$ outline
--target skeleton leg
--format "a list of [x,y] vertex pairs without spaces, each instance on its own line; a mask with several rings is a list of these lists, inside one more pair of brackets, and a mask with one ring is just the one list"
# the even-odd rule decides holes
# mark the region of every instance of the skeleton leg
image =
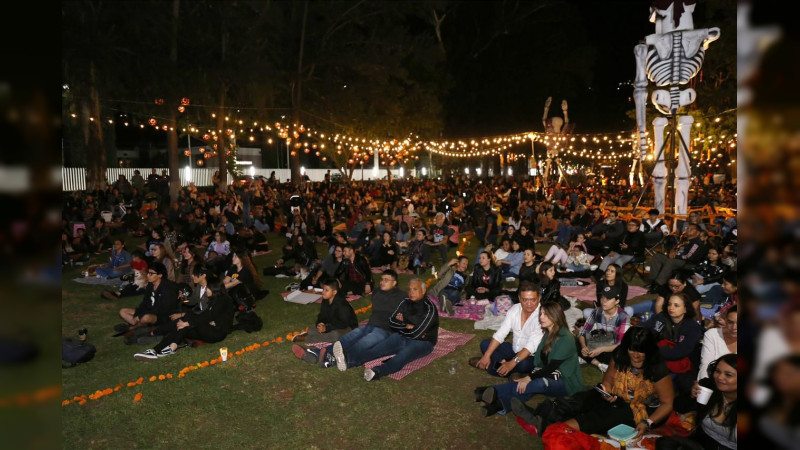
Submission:
[[647,86],[648,82],[646,74],[646,67],[647,45],[642,44],[635,46],[634,50],[636,65],[636,75],[634,85],[634,98],[636,109],[636,119],[639,137],[638,146],[642,160],[644,158],[648,148],[647,144],[646,117]]
[[688,148],[691,129],[694,120],[692,116],[680,116],[678,120],[679,124],[680,140],[677,150],[678,156],[678,163],[675,176],[675,214],[680,215],[686,215],[688,206],[688,191],[690,183],[691,168],[690,163],[690,153]]
[[664,129],[669,121],[663,117],[658,117],[653,120],[654,130],[654,140],[657,153],[657,159],[652,174],[654,186],[654,207],[663,213],[665,210],[665,200],[667,176],[667,169],[665,164],[663,147],[664,143]]

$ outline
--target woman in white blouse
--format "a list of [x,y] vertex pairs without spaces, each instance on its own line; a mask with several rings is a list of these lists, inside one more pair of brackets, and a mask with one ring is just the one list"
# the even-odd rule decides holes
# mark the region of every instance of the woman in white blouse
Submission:
[[724,326],[710,329],[704,334],[700,366],[698,372],[698,380],[707,377],[707,369],[710,363],[729,353],[737,354],[737,322],[738,318],[737,307],[733,306],[727,312]]

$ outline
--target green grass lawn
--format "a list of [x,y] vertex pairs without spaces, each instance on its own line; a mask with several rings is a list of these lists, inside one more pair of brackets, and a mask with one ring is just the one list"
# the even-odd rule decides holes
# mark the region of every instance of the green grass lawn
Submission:
[[[69,337],[85,326],[89,331],[89,341],[99,348],[93,361],[63,372],[63,401],[122,385],[118,391],[81,405],[75,402],[62,407],[63,441],[64,448],[165,448],[179,445],[201,448],[485,448],[543,448],[541,438],[529,435],[518,425],[513,414],[483,418],[473,396],[473,388],[503,381],[466,365],[468,358],[477,355],[480,340],[491,336],[494,331],[474,330],[472,321],[442,318],[441,327],[454,331],[476,335],[469,343],[398,382],[388,378],[372,383],[364,382],[362,369],[356,368],[343,373],[334,368],[319,369],[294,358],[285,334],[311,326],[318,312],[318,304],[300,305],[286,302],[278,295],[295,279],[263,277],[264,287],[272,293],[258,303],[256,310],[264,321],[264,328],[257,333],[233,332],[223,343],[182,349],[176,355],[153,362],[138,362],[131,355],[146,348],[138,345],[125,345],[121,338],[112,338],[112,326],[120,321],[117,315],[118,308],[137,305],[142,298],[134,297],[111,301],[100,298],[101,287],[72,282],[82,271],[81,266],[63,271],[62,333]],[[217,358],[219,346],[226,345],[231,352],[280,337],[285,341],[264,346],[222,363],[187,372],[183,378],[176,377],[183,368]],[[259,271],[279,259],[281,236],[271,238],[273,253],[255,258]],[[587,387],[600,381],[600,372],[593,367],[581,366]],[[370,296],[352,302],[355,310],[369,304]],[[473,259],[478,246],[470,240],[465,251]],[[173,378],[149,383],[150,377],[171,374]],[[400,275],[400,286],[405,289],[411,275]],[[449,375],[450,361],[457,361],[457,374]],[[140,377],[145,379],[141,385],[126,387]],[[143,395],[139,402],[133,401],[137,392]],[[92,262],[101,262],[98,255]]]

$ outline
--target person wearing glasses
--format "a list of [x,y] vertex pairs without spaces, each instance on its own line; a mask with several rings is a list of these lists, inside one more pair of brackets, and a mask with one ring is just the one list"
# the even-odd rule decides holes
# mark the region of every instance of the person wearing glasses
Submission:
[[[359,366],[373,358],[364,359],[368,350],[387,339],[394,332],[390,325],[389,321],[392,314],[407,296],[407,293],[397,287],[397,273],[390,268],[381,273],[379,289],[372,294],[372,314],[366,325],[356,328],[343,336],[339,340],[328,346],[321,349],[311,348],[305,349],[306,354],[300,359],[313,364],[317,364],[325,368],[336,365],[342,372],[349,367]],[[339,353],[339,358],[332,356]]]
[[620,267],[624,267],[629,262],[634,259],[635,256],[643,254],[644,250],[644,237],[643,232],[639,231],[640,223],[634,219],[627,222],[627,229],[620,239],[613,244],[609,253],[602,261],[595,273],[598,277],[602,276],[609,265],[616,264]]
[[[543,329],[538,319],[540,302],[538,291],[532,283],[522,283],[519,289],[519,302],[509,309],[503,322],[492,338],[481,341],[480,348],[482,355],[470,358],[469,365],[486,371],[491,375],[503,377],[509,376],[513,373],[530,373],[534,367],[533,355],[542,339]],[[509,333],[513,333],[513,342],[504,342]]]
[[167,268],[162,262],[154,262],[147,271],[147,285],[142,301],[137,308],[123,308],[119,311],[119,315],[126,322],[114,328],[118,332],[130,330],[146,326],[163,324],[169,321],[171,315],[179,312],[178,295],[178,285],[167,278]]

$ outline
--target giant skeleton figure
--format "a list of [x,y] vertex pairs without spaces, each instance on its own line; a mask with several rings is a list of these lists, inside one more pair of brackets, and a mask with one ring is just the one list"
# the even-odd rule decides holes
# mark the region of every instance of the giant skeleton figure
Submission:
[[[569,124],[568,109],[568,105],[566,100],[562,100],[561,106],[564,117],[563,119],[557,116],[549,118],[547,117],[550,105],[552,101],[552,97],[548,97],[545,104],[542,120],[543,125],[547,134],[553,134],[558,136],[569,133],[574,128],[574,124]],[[544,187],[548,186],[548,179],[551,172],[552,165],[554,162],[559,173],[559,182],[566,180],[565,176],[565,172],[561,166],[558,154],[558,143],[547,146],[547,151],[546,166],[543,175]]]
[[[673,119],[671,133],[675,132],[676,118],[680,134],[672,138],[681,142],[672,148],[678,155],[678,164],[675,174],[675,215],[685,215],[687,211],[690,180],[690,158],[688,144],[693,118],[689,116],[677,116],[678,110],[694,102],[697,93],[691,88],[680,90],[679,85],[685,85],[698,74],[703,62],[705,51],[711,43],[720,37],[720,29],[716,28],[694,30],[692,15],[697,0],[654,0],[651,5],[650,21],[655,23],[655,33],[647,36],[644,44],[637,45],[634,50],[636,61],[636,76],[634,84],[634,96],[639,137],[639,176],[642,186],[641,165],[648,151],[645,114],[648,78],[658,87],[669,88],[654,91],[651,100],[658,111]],[[654,182],[654,207],[661,212],[665,212],[665,197],[667,178],[667,169],[664,158],[664,130],[669,121],[664,116],[653,119],[656,160],[652,175]],[[635,159],[631,171],[633,175],[637,163]]]

